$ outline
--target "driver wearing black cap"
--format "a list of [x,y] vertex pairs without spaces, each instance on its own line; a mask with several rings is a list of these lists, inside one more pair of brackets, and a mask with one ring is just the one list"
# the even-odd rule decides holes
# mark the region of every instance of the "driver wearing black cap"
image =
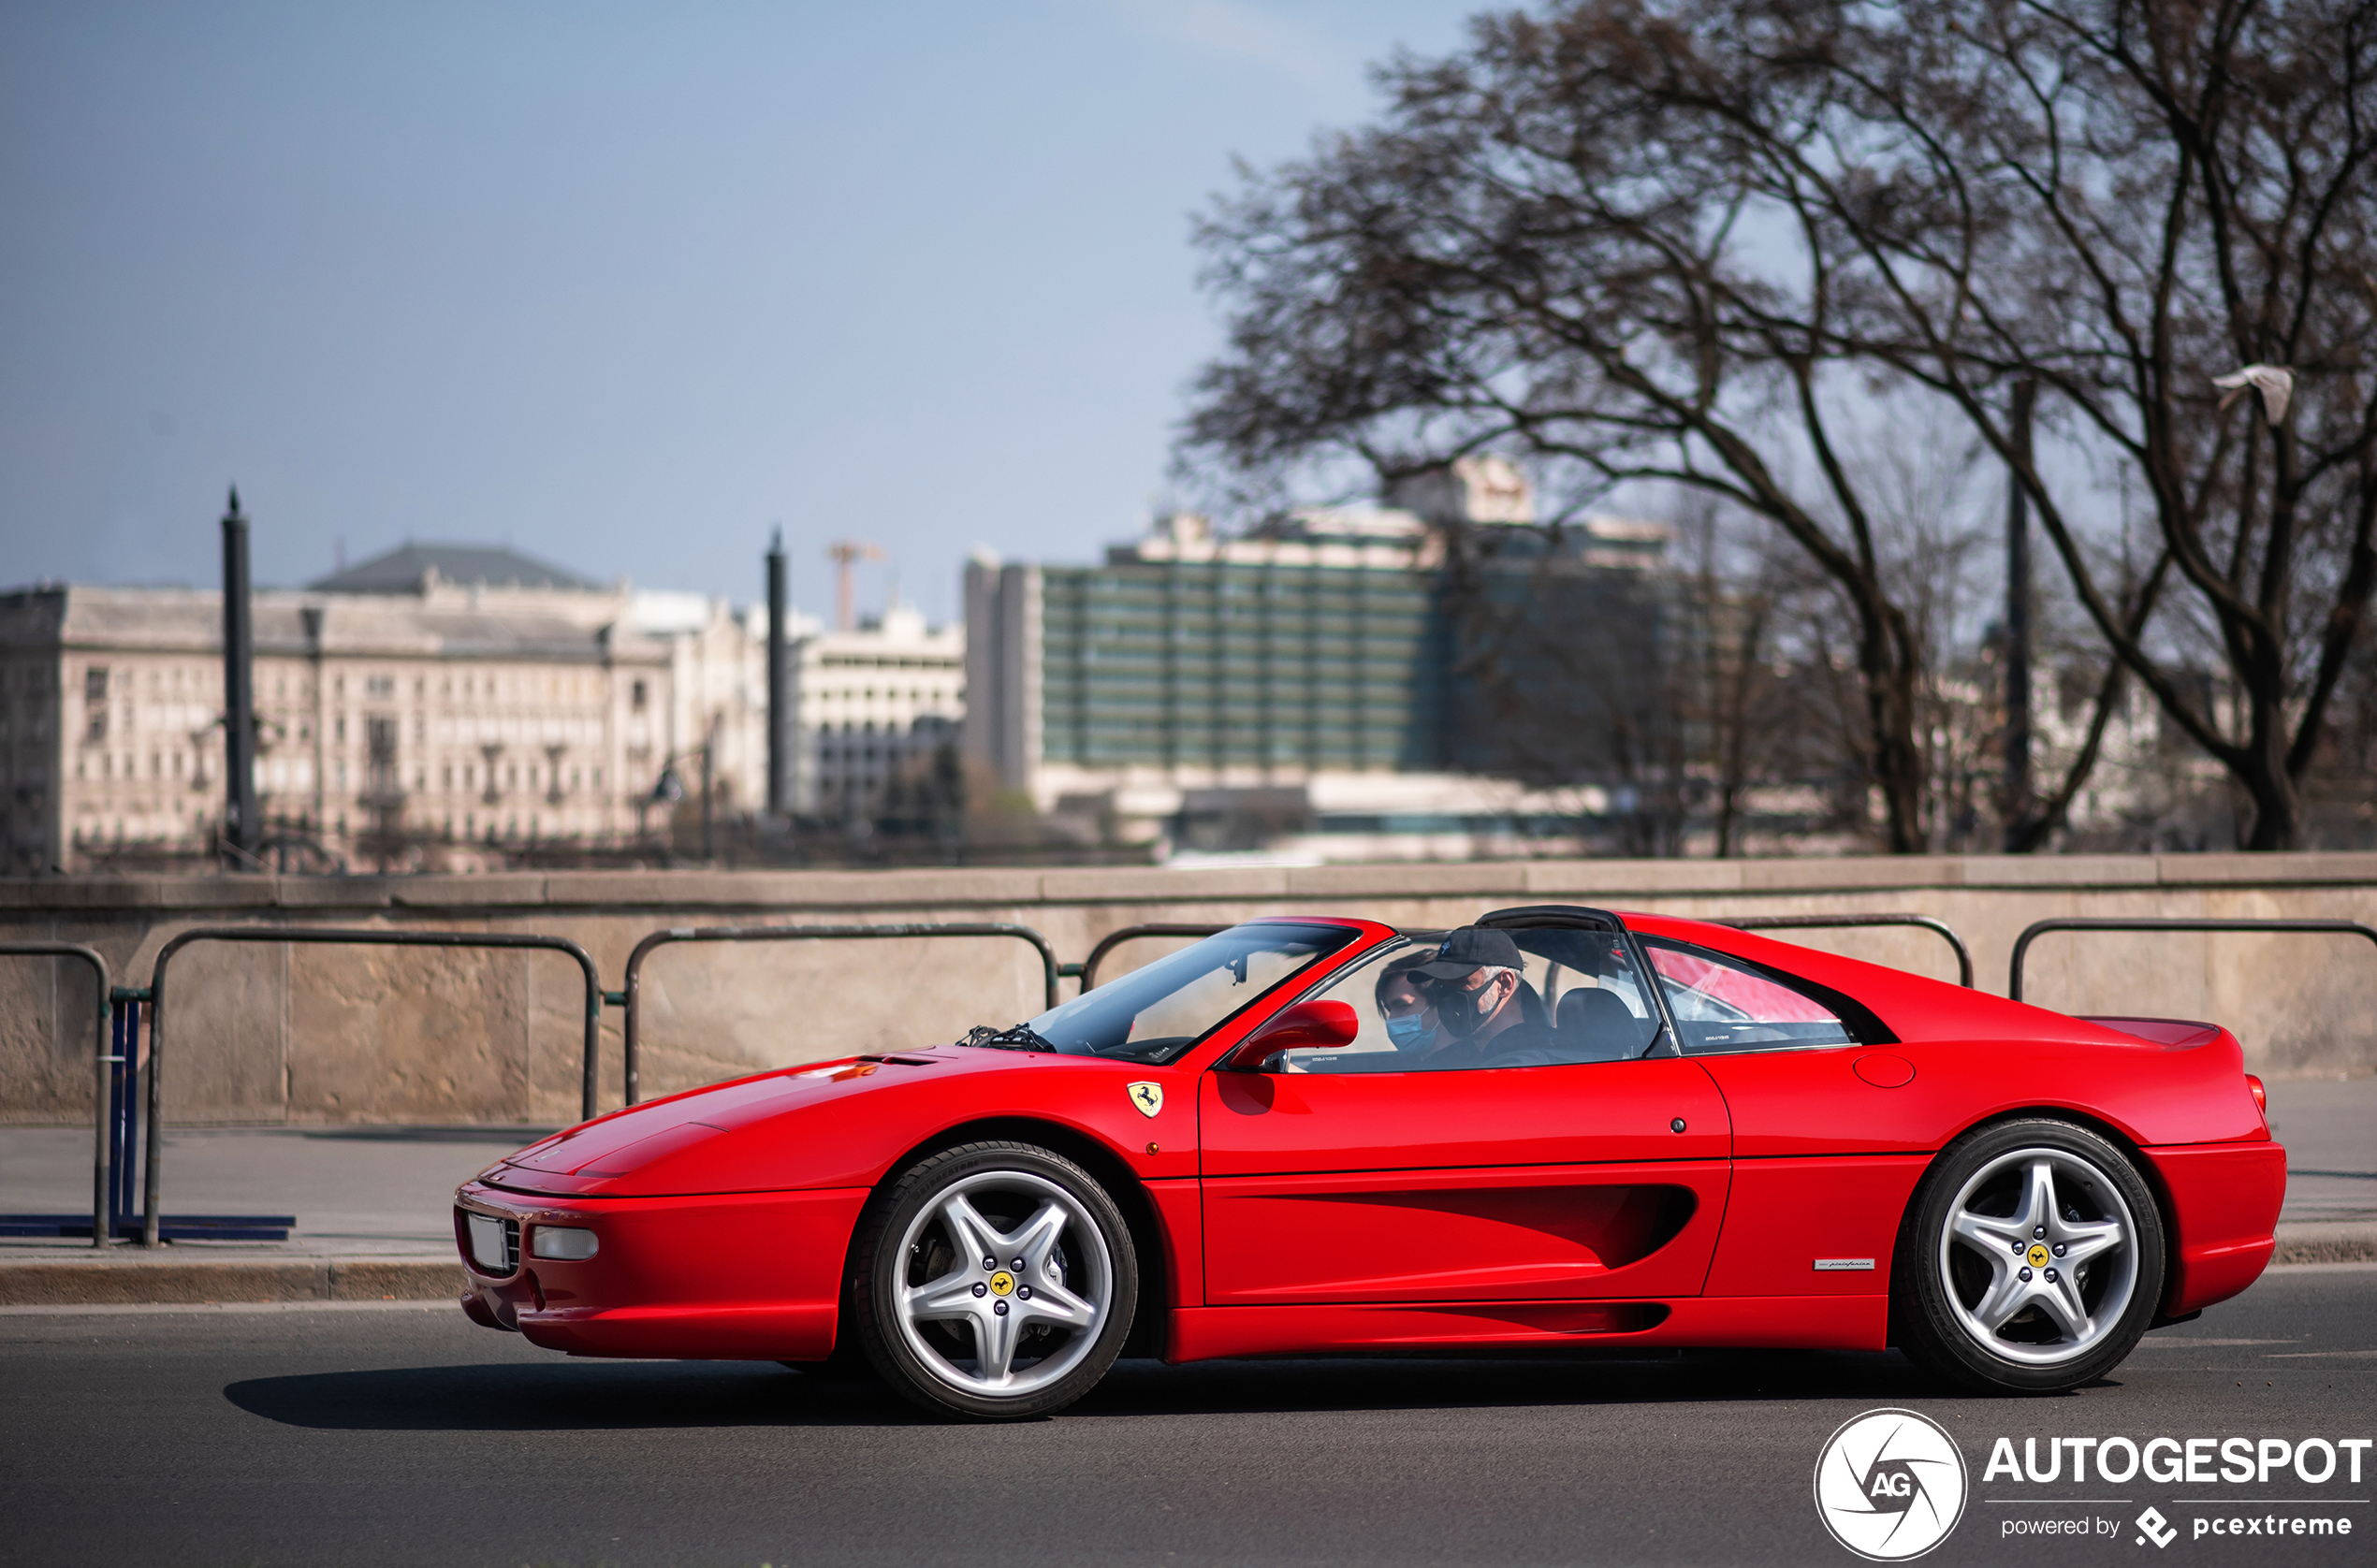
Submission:
[[1550,1044],[1550,1030],[1529,1015],[1524,1002],[1523,956],[1509,935],[1497,929],[1471,926],[1451,932],[1434,960],[1417,968],[1416,975],[1427,978],[1428,994],[1438,1018],[1443,1042],[1415,1066],[1421,1070],[1472,1068],[1490,1065],[1490,1059],[1519,1049]]

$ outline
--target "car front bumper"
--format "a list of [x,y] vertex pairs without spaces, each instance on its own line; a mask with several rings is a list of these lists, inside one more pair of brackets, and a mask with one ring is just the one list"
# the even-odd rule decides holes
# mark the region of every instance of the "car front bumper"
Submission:
[[[456,1193],[457,1244],[472,1285],[461,1303],[466,1314],[483,1326],[517,1330],[540,1346],[583,1356],[685,1358],[819,1360],[830,1354],[835,1341],[839,1291],[853,1229],[868,1192],[861,1188],[634,1198],[553,1198],[503,1190],[474,1180]],[[518,1261],[493,1267],[474,1257],[467,1217],[474,1213],[518,1224]],[[547,1225],[591,1229],[600,1239],[596,1256],[576,1262],[533,1256],[536,1229]]]

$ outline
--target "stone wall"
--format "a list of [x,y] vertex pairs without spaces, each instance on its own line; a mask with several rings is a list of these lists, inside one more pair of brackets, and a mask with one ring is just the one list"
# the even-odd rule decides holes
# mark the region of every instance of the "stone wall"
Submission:
[[[2002,993],[2013,938],[2030,922],[2054,915],[2345,918],[2377,925],[2377,855],[2210,856],[1572,863],[1290,868],[498,875],[398,878],[204,878],[0,881],[0,939],[80,940],[105,953],[120,984],[146,983],[161,943],[194,924],[316,925],[545,933],[573,937],[593,953],[605,989],[620,988],[630,949],[652,929],[690,925],[1008,921],[1037,927],[1070,962],[1116,927],[1147,922],[1221,922],[1263,913],[1345,912],[1411,925],[1455,925],[1495,907],[1563,901],[1695,916],[1911,911],[1945,919],[1973,948],[1980,985]],[[191,1122],[567,1122],[578,1106],[581,980],[561,954],[272,945],[193,945],[173,960],[166,1084],[169,1119]],[[974,1023],[1008,1023],[1040,1009],[1042,976],[1031,949],[1012,939],[886,940],[662,948],[643,970],[646,1097],[763,1067],[954,1037]],[[2238,1031],[2254,1069],[2277,1077],[2377,1072],[2377,946],[2345,936],[2082,934],[2043,937],[2028,963],[2027,997],[2049,1008],[2214,1019]],[[0,1122],[75,1123],[90,1116],[91,990],[81,966],[45,960],[0,959]],[[1778,933],[1790,939],[1952,980],[1949,949],[1919,929]],[[620,1102],[620,1012],[603,1012],[603,1104]],[[1151,960],[1174,944],[1148,939],[1119,951],[1109,973]]]

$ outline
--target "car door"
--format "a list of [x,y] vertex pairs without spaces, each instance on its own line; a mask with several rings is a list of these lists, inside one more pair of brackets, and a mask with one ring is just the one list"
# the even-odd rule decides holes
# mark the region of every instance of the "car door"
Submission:
[[1545,1059],[1470,1070],[1417,1070],[1390,1044],[1375,993],[1381,972],[1410,946],[1379,950],[1319,993],[1354,1005],[1362,1033],[1343,1051],[1291,1053],[1277,1071],[1207,1071],[1199,1085],[1209,1305],[1556,1300],[1692,1294],[1700,1289],[1724,1211],[1730,1134],[1723,1100],[1701,1065],[1681,1056],[1622,933],[1569,919],[1513,933],[1527,954],[1528,1003],[1549,1021],[1561,999],[1560,979],[1624,997],[1640,1029],[1628,1054],[1611,1059]]
[[1887,1296],[1895,1239],[1906,1203],[1930,1159],[1917,1069],[1880,1021],[1852,999],[1758,963],[1668,936],[1643,935],[1638,943],[1662,989],[1686,1056],[1709,1070],[1735,1120],[1734,1170],[1725,1223],[1705,1289],[1710,1296]]

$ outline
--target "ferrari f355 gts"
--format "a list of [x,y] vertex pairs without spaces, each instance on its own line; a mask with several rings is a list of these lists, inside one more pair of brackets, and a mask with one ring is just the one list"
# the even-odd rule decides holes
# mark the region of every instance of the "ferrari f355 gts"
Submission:
[[474,1320],[570,1355],[864,1364],[929,1411],[987,1420],[1044,1415],[1082,1397],[1124,1352],[1179,1361],[1279,1354],[1560,1351],[1584,1346],[1898,1348],[1945,1382],[1996,1392],[2070,1389],[2121,1363],[2145,1332],[2245,1290],[2270,1258],[2286,1169],[2234,1036],[2212,1024],[2122,1017],[2078,1018],[1704,922],[1561,906],[1502,909],[1451,934],[1327,916],[1258,919],[1182,949],[1024,1023],[989,1022],[960,1041],[837,1059],[713,1085],[599,1117],[511,1154],[459,1189],[454,1216]]

